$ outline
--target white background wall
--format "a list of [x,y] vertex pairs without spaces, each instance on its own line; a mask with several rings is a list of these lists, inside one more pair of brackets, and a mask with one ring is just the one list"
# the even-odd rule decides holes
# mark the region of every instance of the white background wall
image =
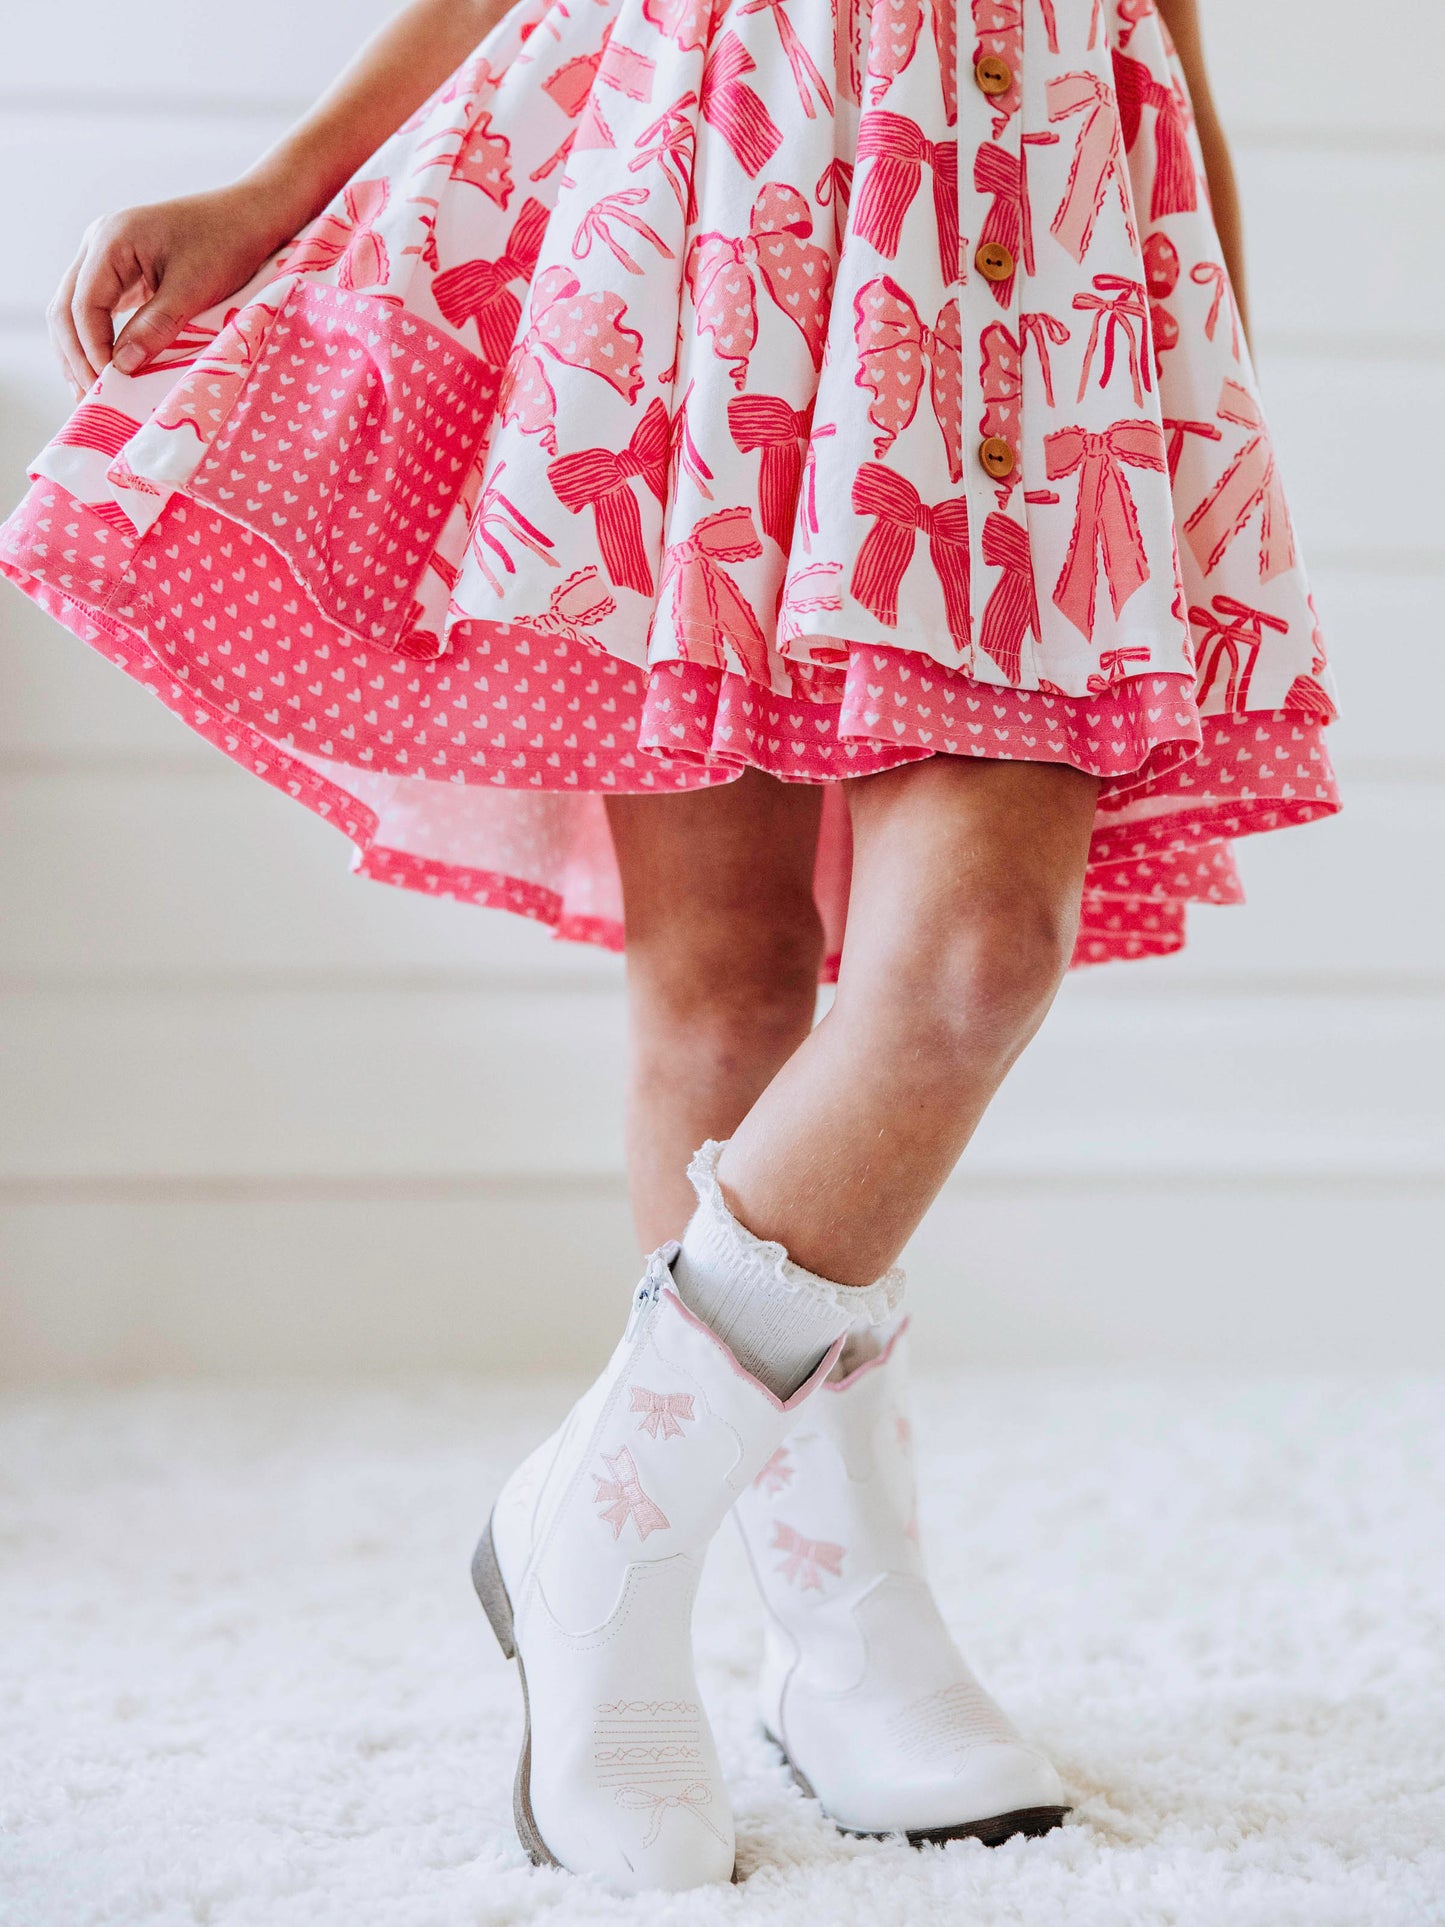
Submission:
[[[1203,0],[1215,76],[1246,195],[1256,334],[1269,410],[1349,712],[1333,738],[1349,807],[1341,820],[1242,846],[1250,908],[1196,913],[1185,957],[1076,977],[918,1241],[912,1257],[930,1356],[1010,1363],[1445,1366],[1445,922],[1441,886],[1445,828],[1445,534],[1439,451],[1445,444],[1445,130],[1439,101],[1445,14],[1432,0],[1401,0],[1382,44],[1349,0]],[[514,1370],[587,1361],[609,1339],[633,1269],[616,1116],[623,1016],[618,965],[498,916],[353,881],[337,834],[240,772],[7,589],[0,619],[0,1370],[8,1380],[191,1370],[381,1371],[440,1363]],[[223,180],[265,145],[387,10],[386,0],[249,0],[239,12],[172,0],[73,0],[8,18],[0,92],[0,500],[18,496],[23,463],[65,411],[41,309],[88,219],[112,207]]]

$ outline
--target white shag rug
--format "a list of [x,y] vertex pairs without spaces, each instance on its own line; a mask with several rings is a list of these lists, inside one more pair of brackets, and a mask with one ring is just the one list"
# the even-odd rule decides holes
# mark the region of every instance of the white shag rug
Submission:
[[1413,1927],[1445,1921],[1445,1388],[1438,1383],[1193,1383],[998,1377],[924,1386],[918,1401],[925,1543],[944,1604],[984,1679],[1057,1760],[1076,1808],[1071,1823],[1045,1840],[926,1849],[840,1838],[791,1784],[752,1725],[757,1616],[733,1534],[724,1533],[699,1603],[699,1659],[738,1810],[741,1884],[687,1896],[623,1900],[524,1860],[510,1827],[510,1785],[521,1720],[517,1689],[469,1592],[467,1558],[498,1479],[566,1404],[566,1387],[446,1384],[377,1391],[176,1387],[10,1399],[0,1412],[0,1918],[12,1927],[455,1927],[621,1921],[683,1927],[1004,1927]]

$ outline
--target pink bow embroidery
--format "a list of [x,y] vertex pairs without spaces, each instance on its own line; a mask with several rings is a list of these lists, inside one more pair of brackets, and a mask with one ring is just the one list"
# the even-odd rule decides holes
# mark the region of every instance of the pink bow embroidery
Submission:
[[769,687],[771,679],[766,641],[750,602],[745,599],[721,563],[757,558],[763,552],[747,508],[719,510],[696,524],[690,536],[666,547],[658,593],[672,585],[672,610],[686,660],[725,665],[725,646],[730,646],[750,680]]
[[1228,713],[1247,710],[1250,681],[1263,643],[1265,628],[1284,635],[1289,627],[1287,620],[1262,612],[1226,594],[1213,595],[1210,607],[1190,606],[1189,621],[1205,631],[1198,647],[1197,701],[1202,708],[1219,671],[1224,668],[1222,709]]
[[673,1790],[656,1789],[636,1784],[617,1787],[615,1795],[618,1806],[651,1813],[651,1822],[641,1841],[644,1847],[651,1847],[656,1841],[665,1813],[670,1810],[690,1812],[721,1840],[724,1836],[702,1809],[711,1802],[712,1794],[705,1782],[697,1781]]
[[601,554],[612,582],[650,595],[654,577],[643,540],[640,511],[631,483],[639,478],[662,505],[666,503],[672,423],[661,397],[654,397],[625,447],[618,452],[600,446],[561,456],[548,464],[548,478],[559,499],[573,514],[592,507]]
[[875,439],[874,454],[882,458],[896,438],[913,421],[927,375],[933,411],[945,441],[950,479],[956,482],[962,477],[962,344],[959,303],[955,297],[943,305],[933,329],[926,328],[909,295],[887,275],[866,282],[855,297],[855,340],[859,356],[857,383],[873,395],[868,418],[882,433]]
[[986,517],[981,537],[982,560],[1002,572],[988,599],[982,618],[980,640],[983,650],[995,661],[1009,684],[1017,685],[1020,676],[1023,645],[1027,635],[1039,636],[1039,622],[1035,583],[1027,529],[996,510]]
[[771,11],[784,53],[792,73],[804,113],[810,119],[817,116],[812,94],[816,90],[819,102],[828,114],[833,114],[833,99],[820,71],[800,37],[787,12],[788,0],[745,0],[735,9],[739,16],[762,11]]
[[823,1576],[840,1577],[845,1548],[832,1542],[808,1539],[787,1523],[779,1520],[774,1522],[772,1550],[783,1555],[777,1569],[782,1578],[804,1590],[823,1590]]
[[527,329],[513,347],[503,380],[500,401],[503,419],[518,422],[524,432],[539,434],[548,454],[556,454],[555,417],[557,404],[543,357],[549,357],[562,365],[598,374],[631,403],[642,384],[640,369],[641,334],[622,325],[627,307],[614,292],[582,293],[580,280],[560,264],[545,270],[532,281]]
[[1103,327],[1103,363],[1100,388],[1107,388],[1113,372],[1116,329],[1125,339],[1135,406],[1141,407],[1145,390],[1152,390],[1152,369],[1142,356],[1142,346],[1148,335],[1143,283],[1115,274],[1097,274],[1093,276],[1094,293],[1080,292],[1073,297],[1072,308],[1092,314],[1077,399],[1082,401],[1087,390],[1094,354]]
[[601,1454],[610,1477],[592,1473],[595,1482],[594,1503],[604,1508],[597,1517],[612,1526],[615,1540],[619,1538],[629,1518],[635,1524],[640,1538],[644,1540],[653,1530],[669,1528],[669,1520],[643,1489],[631,1451],[624,1447],[615,1455]]
[[785,550],[789,547],[812,411],[812,401],[800,410],[778,397],[757,394],[734,397],[728,402],[727,419],[734,443],[741,454],[761,450],[758,495],[759,518],[763,531]]
[[1294,565],[1295,547],[1288,511],[1263,417],[1256,400],[1238,382],[1225,378],[1216,412],[1219,419],[1254,431],[1184,525],[1186,538],[1203,574],[1213,570],[1258,509],[1261,513],[1259,579],[1267,582]]
[[748,235],[737,239],[714,231],[695,236],[687,254],[686,273],[700,328],[712,335],[717,357],[734,364],[731,372],[735,387],[742,389],[758,330],[755,277],[759,276],[774,303],[802,332],[815,368],[821,367],[832,269],[829,253],[811,241],[813,213],[794,187],[770,182],[761,189],[752,207]]
[[523,304],[509,284],[515,281],[529,282],[537,264],[548,219],[548,208],[531,196],[521,206],[502,255],[493,260],[474,260],[447,270],[435,276],[431,288],[438,307],[450,324],[460,330],[469,319],[476,324],[484,358],[493,366],[503,366],[515,340]]
[[915,122],[891,110],[877,109],[862,114],[856,146],[856,159],[873,161],[856,201],[854,215],[856,230],[888,260],[897,257],[903,220],[918,191],[924,165],[932,169],[935,216],[943,275],[950,281],[959,274],[961,249],[958,210],[958,162],[956,141],[931,142]]
[[1172,485],[1175,479],[1187,435],[1193,435],[1203,439],[1220,442],[1223,433],[1215,424],[1178,418],[1165,417],[1162,424],[1166,438],[1169,477]]
[[1114,49],[1112,59],[1124,145],[1131,152],[1139,139],[1144,110],[1153,110],[1155,163],[1149,217],[1154,222],[1169,214],[1194,210],[1197,206],[1197,180],[1188,141],[1189,118],[1186,103],[1173,84],[1166,85],[1157,80],[1146,64]]
[[389,201],[389,187],[385,178],[351,183],[343,194],[343,213],[323,213],[300,239],[294,251],[277,263],[278,270],[288,273],[324,271],[339,263],[335,285],[351,291],[373,287],[386,279],[390,267],[386,244],[373,227]]
[[850,586],[853,596],[887,627],[896,626],[899,587],[921,533],[927,536],[929,557],[942,592],[947,625],[954,642],[962,648],[969,642],[970,557],[966,498],[961,495],[935,505],[926,505],[911,482],[876,463],[864,463],[856,473],[851,498],[854,513],[876,517],[856,556]]
[[1065,560],[1053,593],[1054,603],[1087,639],[1093,636],[1097,559],[1101,558],[1115,616],[1150,576],[1138,519],[1126,477],[1126,466],[1164,472],[1165,458],[1161,432],[1152,420],[1120,421],[1101,433],[1074,425],[1045,437],[1046,474],[1051,481],[1079,474],[1075,519]]
[[713,43],[702,73],[700,110],[703,118],[722,136],[746,174],[755,178],[781,145],[782,135],[759,94],[741,77],[755,70],[757,64],[732,29],[725,29]]
[[635,1385],[630,1388],[630,1411],[643,1414],[638,1429],[646,1432],[655,1440],[683,1436],[683,1422],[694,1419],[694,1396],[690,1394],[676,1392],[660,1393]]
[[794,1473],[789,1448],[785,1445],[777,1447],[755,1477],[753,1484],[770,1494],[775,1494],[786,1487],[792,1480]]
[[1231,353],[1236,362],[1240,359],[1240,343],[1241,333],[1238,307],[1226,269],[1220,262],[1202,261],[1190,268],[1190,280],[1197,285],[1214,287],[1212,303],[1204,325],[1205,337],[1213,341],[1220,316],[1221,309],[1227,302],[1231,327]]
[[1020,345],[1021,356],[1032,340],[1038,355],[1042,382],[1048,406],[1053,409],[1055,403],[1049,347],[1050,342],[1059,347],[1071,339],[1071,331],[1059,318],[1044,312],[1024,312],[1019,315]]
[[1051,224],[1051,231],[1076,260],[1082,262],[1112,181],[1121,203],[1129,245],[1137,246],[1120,124],[1113,89],[1093,72],[1081,71],[1055,76],[1047,81],[1048,117],[1051,122],[1082,116],[1064,196]]

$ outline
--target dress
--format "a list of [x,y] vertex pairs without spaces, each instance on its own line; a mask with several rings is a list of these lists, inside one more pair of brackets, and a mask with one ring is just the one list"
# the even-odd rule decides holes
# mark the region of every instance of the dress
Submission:
[[1231,838],[1322,817],[1339,806],[1321,732],[1334,713],[1329,672],[1208,203],[1183,77],[1147,0],[770,0],[520,0],[460,69],[297,239],[137,378],[108,371],[34,464],[32,490],[0,533],[0,568],[228,754],[344,829],[366,876],[540,917],[564,936],[619,946],[623,917],[603,798],[726,782],[747,765],[827,787],[815,885],[835,966],[850,867],[841,778],[940,753],[1067,762],[1103,778],[1076,962],[1159,954],[1181,946],[1186,902],[1238,897]]

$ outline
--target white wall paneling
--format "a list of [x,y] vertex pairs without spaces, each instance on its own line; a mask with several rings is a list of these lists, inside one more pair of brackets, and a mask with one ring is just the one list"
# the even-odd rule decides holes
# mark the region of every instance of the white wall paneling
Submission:
[[[618,960],[553,944],[532,925],[355,881],[337,833],[227,765],[144,694],[7,590],[0,594],[0,1379],[201,1371],[584,1368],[611,1336],[632,1261],[617,1123],[624,1012]],[[1236,143],[1265,396],[1347,706],[1332,742],[1349,804],[1342,820],[1240,845],[1248,908],[1195,912],[1184,957],[1076,977],[911,1252],[930,1353],[945,1362],[1445,1365],[1445,1309],[1428,1264],[1445,1239],[1445,910],[1442,906],[1445,516],[1434,451],[1445,443],[1445,265],[1435,237],[1445,190],[1445,10],[1413,0],[1392,16],[1388,85],[1364,77],[1356,0],[1203,0],[1217,96]],[[88,220],[114,207],[224,179],[255,156],[390,9],[386,0],[251,1],[243,31],[217,9],[149,0],[129,12],[78,0],[7,23],[0,115],[0,505],[67,406],[44,336],[42,308]]]

